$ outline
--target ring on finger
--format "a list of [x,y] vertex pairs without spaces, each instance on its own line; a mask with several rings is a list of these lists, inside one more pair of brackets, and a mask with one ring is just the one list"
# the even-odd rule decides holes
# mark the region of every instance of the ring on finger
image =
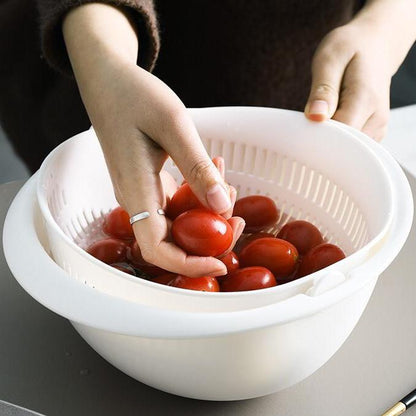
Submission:
[[[129,221],[132,226],[135,222],[137,222],[146,219],[150,217],[150,213],[147,211],[143,211],[141,212],[136,214],[130,217]],[[159,208],[156,212],[160,215],[165,215],[165,213],[163,209]]]

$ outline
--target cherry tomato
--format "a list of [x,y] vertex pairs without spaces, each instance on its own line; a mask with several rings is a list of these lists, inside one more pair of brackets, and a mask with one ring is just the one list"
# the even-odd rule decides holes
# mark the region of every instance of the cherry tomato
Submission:
[[200,208],[204,208],[203,204],[201,203],[191,189],[188,183],[183,183],[185,184],[181,185],[172,197],[172,198],[167,205],[166,214],[172,221],[181,214],[192,209]]
[[328,243],[324,243],[319,245],[312,248],[302,259],[298,273],[300,277],[313,273],[326,267],[336,262],[345,258],[345,254],[338,246]]
[[268,269],[273,273],[277,280],[284,278],[292,274],[295,269],[298,257],[298,253],[295,247],[290,243],[284,240],[276,238],[262,238],[251,242],[242,250],[239,256],[240,265],[244,267],[251,266],[262,266]]
[[179,275],[169,283],[169,286],[192,290],[211,292],[219,292],[219,285],[215,277],[198,277],[196,278]]
[[299,274],[300,264],[302,258],[303,257],[299,255],[298,260],[296,264],[295,268],[291,274],[286,277],[278,279],[279,284],[287,283],[297,279],[301,277]]
[[130,245],[130,249],[127,254],[128,259],[133,265],[137,266],[145,264],[148,264],[143,258],[139,247],[137,241],[133,241]]
[[133,241],[130,246],[130,248],[127,252],[127,258],[134,268],[136,268],[146,273],[151,276],[157,276],[162,274],[166,271],[159,267],[145,261],[143,258],[139,247],[137,241]]
[[225,256],[220,259],[226,266],[227,268],[227,272],[230,273],[239,268],[239,260],[236,254],[232,251]]
[[233,215],[241,217],[245,220],[246,223],[245,232],[256,232],[267,228],[273,225],[277,222],[279,215],[275,202],[271,199],[265,196],[257,195],[253,195],[242,198],[236,201],[234,208]]
[[242,249],[246,246],[252,241],[262,238],[275,238],[275,237],[272,233],[262,232],[257,232],[259,233],[248,234],[250,235],[244,234],[242,234],[238,240],[235,247],[234,246],[234,250],[237,254],[241,252]]
[[98,241],[89,246],[86,251],[93,256],[107,264],[118,263],[124,262],[126,259],[127,250],[128,246],[124,241],[113,238],[108,238],[103,240]]
[[221,290],[226,292],[256,290],[276,286],[277,283],[275,278],[271,271],[264,267],[253,266],[255,267],[247,267],[236,270],[227,276],[221,283]]
[[188,253],[199,256],[218,256],[226,251],[231,245],[233,238],[233,232],[231,226],[223,217],[205,209],[194,209],[181,214],[173,221],[171,229],[172,238],[176,244]]
[[115,238],[126,239],[133,239],[134,235],[132,227],[129,221],[130,215],[121,207],[117,207],[108,213],[105,217],[103,227],[103,231],[110,236]]
[[226,256],[220,258],[221,261],[226,265],[227,269],[227,274],[226,274],[222,276],[218,276],[216,277],[218,282],[220,283],[228,277],[228,275],[239,268],[239,261],[237,255],[232,251],[225,255]]
[[166,272],[166,273],[156,277],[150,281],[155,282],[161,284],[168,285],[171,281],[177,277],[177,274]]
[[111,266],[123,272],[131,275],[136,276],[136,274],[133,268],[129,265],[125,263],[113,263],[115,264],[111,264]]
[[293,244],[301,255],[306,254],[311,248],[323,243],[323,239],[321,234],[317,227],[310,223],[306,221],[301,220],[297,220],[288,223],[281,229],[277,236],[279,238],[286,240]]

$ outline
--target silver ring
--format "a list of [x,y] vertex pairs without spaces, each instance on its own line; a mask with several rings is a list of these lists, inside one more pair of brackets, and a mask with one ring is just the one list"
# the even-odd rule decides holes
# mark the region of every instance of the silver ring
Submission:
[[[135,222],[145,219],[146,219],[150,217],[150,213],[147,211],[143,211],[130,217],[129,221],[132,226]],[[165,213],[163,209],[157,209],[157,213],[160,215],[165,215]]]
[[130,221],[129,219],[131,225],[136,222],[147,218],[151,215],[150,214],[148,211],[143,211],[130,217]]

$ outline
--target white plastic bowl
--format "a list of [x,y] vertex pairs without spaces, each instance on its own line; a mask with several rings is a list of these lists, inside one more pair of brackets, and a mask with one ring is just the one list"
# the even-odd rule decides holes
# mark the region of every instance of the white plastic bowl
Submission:
[[[354,139],[362,141],[375,154],[379,164],[387,172],[389,185],[389,211],[379,210],[390,219],[386,222],[381,220],[375,237],[382,235],[356,266],[350,269],[343,267],[333,267],[329,279],[326,271],[309,279],[306,287],[299,285],[303,290],[275,302],[228,312],[217,312],[214,301],[211,311],[191,312],[133,301],[95,289],[71,276],[55,263],[47,253],[49,249],[48,224],[38,206],[36,188],[39,182],[39,174],[32,177],[17,195],[10,208],[4,226],[4,248],[7,262],[16,278],[28,293],[48,308],[69,319],[80,334],[96,351],[115,366],[138,380],[164,391],[188,397],[212,400],[234,400],[261,396],[280,390],[304,379],[327,361],[345,341],[364,310],[379,275],[397,255],[406,240],[413,217],[413,206],[410,188],[403,172],[387,152],[360,133],[345,128]],[[275,115],[283,127],[284,112],[275,111]],[[378,188],[378,178],[364,179]],[[247,114],[251,111],[272,115],[269,110],[245,110]],[[214,110],[240,113],[241,109]],[[344,172],[342,176],[355,176],[353,172]],[[20,256],[24,251],[26,260],[22,262]],[[322,155],[322,165],[329,155]]]
[[[191,113],[210,156],[221,155],[226,159],[226,179],[237,188],[240,197],[255,193],[267,194],[274,199],[282,214],[275,228],[279,229],[289,218],[306,219],[317,225],[328,241],[339,245],[349,256],[334,266],[288,284],[256,292],[214,293],[200,293],[164,286],[120,272],[95,259],[77,245],[91,223],[99,223],[104,213],[117,205],[101,149],[93,129],[82,133],[58,146],[45,160],[39,172],[37,195],[54,260],[72,277],[97,290],[131,301],[172,310],[199,312],[208,311],[233,311],[257,307],[311,290],[319,279],[326,280],[327,284],[335,285],[343,280],[343,274],[350,272],[363,263],[384,241],[396,213],[391,173],[381,161],[379,155],[382,150],[369,139],[347,131],[338,123],[319,124],[308,121],[302,113],[266,108],[228,108],[195,109]],[[180,174],[170,160],[165,167],[180,181]]]

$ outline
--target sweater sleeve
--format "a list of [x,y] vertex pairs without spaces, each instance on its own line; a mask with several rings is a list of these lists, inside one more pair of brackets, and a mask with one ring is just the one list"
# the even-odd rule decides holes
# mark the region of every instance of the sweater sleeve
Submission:
[[128,11],[137,30],[139,41],[138,65],[148,70],[152,70],[154,66],[159,50],[160,43],[157,24],[157,20],[153,0],[37,0],[40,23],[42,53],[45,58],[52,67],[62,73],[72,76],[72,70],[69,58],[67,54],[62,32],[62,22],[63,18],[68,11],[73,8],[83,4],[100,1],[101,2],[124,8]]

